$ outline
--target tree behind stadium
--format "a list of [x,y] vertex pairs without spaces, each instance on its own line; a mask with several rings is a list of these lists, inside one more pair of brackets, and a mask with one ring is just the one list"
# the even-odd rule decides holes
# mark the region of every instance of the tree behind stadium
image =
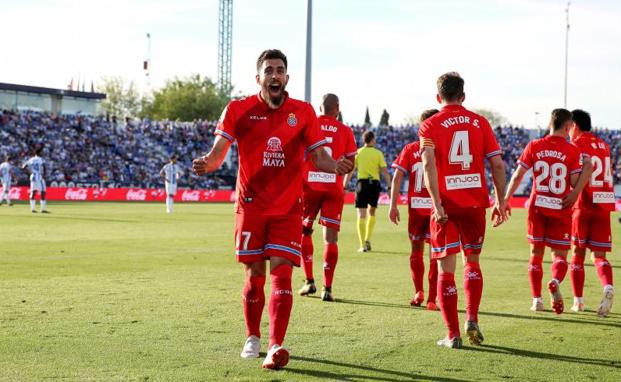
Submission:
[[151,102],[143,101],[143,109],[141,115],[155,120],[168,119],[172,120],[191,121],[196,119],[211,120],[217,120],[228,101],[226,97],[219,95],[215,83],[206,77],[202,78],[199,74],[195,74],[186,78],[176,78],[173,80],[168,80],[163,88],[155,91]]

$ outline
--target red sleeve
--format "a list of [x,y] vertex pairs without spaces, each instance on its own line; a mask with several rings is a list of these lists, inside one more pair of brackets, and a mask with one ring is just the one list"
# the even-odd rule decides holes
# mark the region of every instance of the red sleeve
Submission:
[[570,167],[570,174],[574,174],[581,173],[582,171],[583,161],[583,157],[578,147],[572,144],[574,147],[572,158],[571,162],[569,163]]
[[233,104],[234,101],[231,101],[224,109],[219,120],[214,134],[222,136],[233,143],[236,139],[235,127],[237,123],[237,117],[235,111],[235,107]]
[[482,125],[484,137],[484,149],[485,157],[488,159],[494,156],[503,154],[501,150],[494,133],[489,123],[485,118],[480,121],[483,123]]
[[304,143],[307,152],[313,151],[315,148],[328,144],[323,133],[321,130],[319,122],[314,110],[310,104],[306,104],[306,108],[307,120],[306,125],[304,129],[303,135]]
[[408,173],[408,169],[410,166],[409,159],[412,155],[410,148],[412,146],[406,145],[402,150],[393,163],[392,163],[391,167],[398,170],[402,171],[406,176]]
[[352,157],[356,155],[357,155],[357,148],[354,135],[353,130],[347,126],[343,126],[346,138],[345,149],[345,157]]
[[532,167],[533,163],[531,151],[532,142],[528,143],[526,147],[520,156],[517,163],[521,166],[527,170],[528,170]]
[[420,150],[422,151],[425,147],[434,148],[435,148],[435,144],[431,133],[431,129],[429,124],[428,122],[424,122],[420,127],[418,132],[420,141]]

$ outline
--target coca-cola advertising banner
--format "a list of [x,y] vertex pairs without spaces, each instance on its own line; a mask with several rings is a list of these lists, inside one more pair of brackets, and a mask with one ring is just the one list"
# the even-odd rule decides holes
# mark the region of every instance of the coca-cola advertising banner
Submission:
[[[112,202],[127,201],[152,202],[164,202],[166,197],[165,191],[161,189],[119,188],[83,188],[49,187],[46,194],[47,200],[54,201],[108,201]],[[230,190],[191,190],[179,189],[175,197],[175,201],[180,202],[235,202],[235,192]],[[13,200],[28,200],[29,187],[11,187],[9,197]],[[527,207],[528,197],[514,197],[511,201],[512,208],[522,208]],[[378,203],[382,205],[389,205],[389,195],[382,192]],[[345,198],[345,204],[353,204],[355,200],[355,193],[346,193]],[[404,205],[408,204],[407,194],[400,194],[399,204]],[[616,210],[621,212],[621,200],[616,200]]]

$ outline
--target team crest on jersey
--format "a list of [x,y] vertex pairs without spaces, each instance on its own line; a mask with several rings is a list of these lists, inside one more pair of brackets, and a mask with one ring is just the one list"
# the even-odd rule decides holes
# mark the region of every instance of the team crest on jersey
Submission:
[[296,117],[294,113],[290,113],[287,119],[287,122],[289,126],[294,127],[297,125],[297,121]]
[[285,156],[283,151],[282,144],[281,140],[277,137],[272,137],[267,140],[266,150],[264,151],[263,166],[266,167],[285,167]]

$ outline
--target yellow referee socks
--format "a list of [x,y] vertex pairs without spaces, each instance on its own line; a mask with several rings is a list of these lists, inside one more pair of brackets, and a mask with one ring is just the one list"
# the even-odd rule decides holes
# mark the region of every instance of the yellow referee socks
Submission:
[[364,242],[367,232],[367,225],[366,218],[362,218],[358,216],[357,221],[357,228],[358,236],[361,248],[364,247]]
[[368,219],[366,225],[366,230],[365,241],[370,241],[374,228],[376,220],[376,217],[374,216],[368,216]]

